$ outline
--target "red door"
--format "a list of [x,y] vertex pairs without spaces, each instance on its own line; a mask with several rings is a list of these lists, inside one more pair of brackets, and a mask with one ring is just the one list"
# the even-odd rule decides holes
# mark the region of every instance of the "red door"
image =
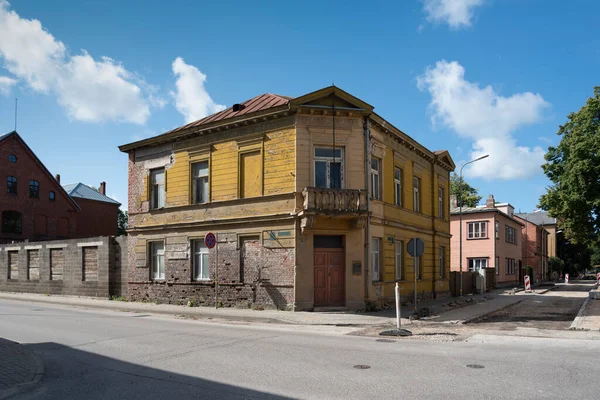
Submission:
[[314,256],[314,306],[345,306],[344,279],[344,253],[343,249],[315,249]]

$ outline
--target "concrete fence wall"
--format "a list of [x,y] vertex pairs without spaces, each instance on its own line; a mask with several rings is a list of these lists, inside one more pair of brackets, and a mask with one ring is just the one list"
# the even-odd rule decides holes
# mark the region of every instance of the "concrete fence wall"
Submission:
[[51,294],[75,295],[99,297],[125,296],[127,292],[127,236],[121,237],[104,237],[36,242],[26,242],[0,245],[0,291]]

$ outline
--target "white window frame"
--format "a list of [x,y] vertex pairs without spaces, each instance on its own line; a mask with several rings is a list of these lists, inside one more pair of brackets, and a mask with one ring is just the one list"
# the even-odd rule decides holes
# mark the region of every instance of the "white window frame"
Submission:
[[[159,209],[165,206],[166,193],[165,188],[166,173],[165,168],[158,168],[150,171],[150,183],[151,187],[150,194],[150,209]],[[155,183],[155,176],[162,171],[162,182]],[[162,191],[162,204],[160,194]]]
[[420,212],[420,183],[420,178],[416,176],[413,176],[413,210],[418,213]]
[[402,184],[403,172],[401,168],[395,166],[394,171],[394,185],[395,205],[401,207],[402,205]]
[[[313,150],[313,181],[316,188],[317,184],[317,170],[316,166],[317,162],[326,162],[326,188],[331,188],[331,165],[334,161],[334,157],[325,157],[317,156],[316,153],[317,149],[324,149],[333,150],[332,148],[324,145],[320,146],[315,146]],[[341,157],[335,157],[335,163],[340,163],[340,188],[343,189],[344,187],[344,148],[342,147],[336,147],[335,150],[340,150]]]
[[[371,195],[374,200],[380,200],[381,196],[381,181],[380,177],[381,165],[381,160],[375,157],[371,157]],[[377,162],[377,169],[373,168],[373,162]]]
[[[488,264],[488,259],[486,258],[481,257],[479,258],[469,258],[468,261],[468,271],[471,272],[476,272],[482,269],[487,268]],[[475,264],[479,264],[478,266]]]
[[[204,204],[210,202],[210,166],[208,160],[201,161],[191,163],[192,187],[192,204]],[[197,198],[197,188],[200,183],[202,189],[203,187],[203,181],[206,180],[207,191],[204,195],[205,201],[199,201]],[[196,176],[195,173],[195,167],[200,164],[203,164],[206,163],[206,173]]]
[[403,280],[403,256],[404,242],[401,240],[396,240],[395,243],[395,268],[396,280]]
[[381,238],[372,237],[371,243],[372,263],[372,281],[376,282],[381,280]]
[[442,219],[444,218],[444,188],[442,187],[438,187],[438,217]]
[[[209,250],[205,244],[203,239],[195,239],[197,240],[192,240],[192,244],[191,248],[192,252],[192,261],[193,281],[206,281],[210,279],[209,274],[209,262],[208,258]],[[203,255],[207,255],[206,260],[204,259]],[[199,260],[200,265],[196,262]]]
[[[148,243],[150,247],[149,251],[149,255],[151,259],[151,274],[152,280],[156,280],[160,281],[165,279],[165,241],[153,241]],[[157,248],[158,244],[162,246],[162,249]],[[162,264],[162,272],[161,269],[161,262]]]
[[440,245],[439,250],[439,277],[444,279],[445,275],[445,247]]
[[499,239],[499,221],[495,221],[495,235],[496,239]]
[[475,222],[467,222],[467,239],[483,239],[487,238],[487,221],[479,221]]

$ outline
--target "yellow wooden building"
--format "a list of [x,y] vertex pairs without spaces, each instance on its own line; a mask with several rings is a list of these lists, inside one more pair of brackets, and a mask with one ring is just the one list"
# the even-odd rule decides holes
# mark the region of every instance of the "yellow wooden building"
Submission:
[[[174,303],[220,304],[302,310],[335,307],[362,310],[368,302],[379,305],[393,298],[395,282],[400,282],[402,298],[412,299],[415,272],[413,260],[405,249],[410,238],[419,237],[425,242],[425,251],[417,263],[417,295],[422,299],[448,294],[450,236],[449,213],[449,174],[455,167],[447,151],[430,151],[375,113],[372,106],[336,87],[328,87],[296,98],[264,94],[164,134],[119,147],[129,155],[129,295],[132,300],[153,299]],[[217,234],[217,244],[213,249],[203,240],[208,231]]]

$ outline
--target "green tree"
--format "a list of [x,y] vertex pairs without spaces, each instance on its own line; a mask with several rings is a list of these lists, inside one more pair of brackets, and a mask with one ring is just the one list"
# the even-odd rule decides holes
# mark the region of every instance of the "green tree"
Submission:
[[545,173],[552,182],[552,186],[548,188],[548,192],[540,197],[540,205],[542,209],[549,211],[550,215],[560,219],[560,223],[566,237],[570,242],[583,245],[587,245],[594,241],[600,229],[600,157],[600,87],[595,87],[594,94],[578,112],[569,114],[567,123],[560,127],[557,134],[562,137],[557,147],[549,147],[545,157],[546,163],[542,166]]
[[559,274],[563,271],[564,267],[564,261],[557,257],[549,257],[548,259],[548,263],[549,271],[556,272]]
[[120,209],[118,211],[118,235],[127,235],[126,231],[128,226],[128,212]]
[[479,203],[483,197],[478,195],[478,190],[474,188],[464,181],[464,177],[460,177],[457,173],[453,173],[450,178],[451,182],[450,194],[456,196],[458,203],[459,207],[461,204],[461,198],[462,196],[462,207],[476,207]]

